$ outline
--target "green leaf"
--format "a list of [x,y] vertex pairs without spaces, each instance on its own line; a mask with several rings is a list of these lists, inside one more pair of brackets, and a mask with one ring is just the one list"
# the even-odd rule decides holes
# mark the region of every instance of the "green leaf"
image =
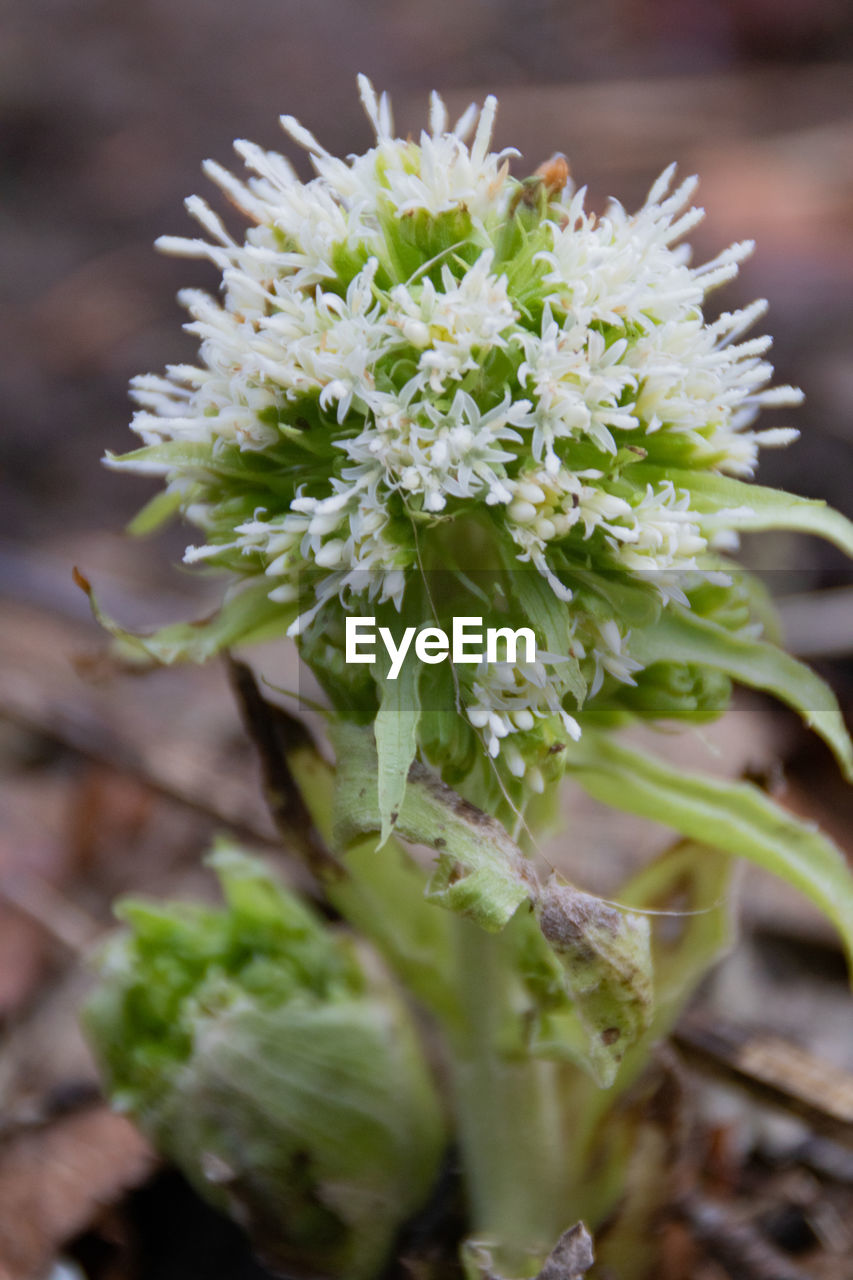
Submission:
[[573,590],[577,587],[576,595],[582,602],[583,608],[596,615],[602,622],[611,617],[620,619],[625,625],[632,627],[643,627],[651,624],[662,610],[661,599],[651,580],[647,581],[645,574],[616,569],[600,572],[585,569],[569,561],[565,575],[570,579]]
[[110,470],[130,470],[137,474],[166,475],[172,470],[190,467],[209,468],[213,458],[212,444],[205,442],[191,442],[176,440],[142,447],[119,456],[107,450],[103,461]]
[[146,536],[160,529],[180,508],[185,496],[179,489],[165,489],[150,499],[127,525],[127,531],[131,536],[138,537]]
[[579,744],[566,744],[567,769],[592,797],[615,808],[660,822],[691,838],[752,861],[778,875],[809,897],[838,928],[853,966],[853,876],[839,849],[812,825],[794,818],[752,785],[685,772],[589,729]]
[[[502,825],[462,798],[416,760],[411,766],[395,826],[396,832],[404,839],[435,849],[438,862],[427,891],[430,899],[474,921],[491,933],[503,928],[523,901],[529,899],[537,882],[531,867]],[[335,839],[347,846],[364,831],[381,831],[382,823],[375,780],[379,766],[373,731],[343,721],[334,726],[333,737],[337,758],[338,784],[335,800]]]
[[[103,462],[112,470],[129,470],[136,474],[168,477],[174,473],[193,476],[200,482],[209,484],[218,482],[225,485],[235,495],[252,487],[278,495],[292,496],[295,485],[291,458],[283,467],[267,454],[253,452],[243,453],[235,446],[215,447],[211,442],[172,440],[134,450],[124,455],[106,454]],[[300,441],[307,433],[294,429]]]
[[123,628],[102,609],[88,580],[75,569],[75,581],[87,594],[95,618],[117,641],[117,656],[129,662],[152,661],[163,666],[183,661],[203,662],[223,650],[238,644],[258,643],[283,636],[296,613],[298,606],[275,603],[269,599],[270,582],[265,579],[257,580],[235,592],[212,617],[193,622],[169,624],[150,634],[136,633]]
[[396,823],[404,799],[410,766],[416,757],[420,714],[419,689],[420,668],[411,657],[402,667],[396,679],[384,678],[382,685],[380,708],[375,719],[374,730],[377,753],[377,784],[379,809],[381,824],[379,848],[386,843]]
[[571,691],[579,706],[583,705],[587,692],[586,683],[581,673],[579,661],[569,654],[569,611],[567,605],[559,601],[546,581],[538,572],[518,566],[517,562],[509,567],[511,588],[526,621],[534,630],[538,644],[542,638],[546,650],[565,659],[555,668],[554,679]]
[[649,467],[643,463],[643,476],[651,481],[668,479],[678,488],[690,491],[692,508],[710,518],[702,520],[703,529],[713,528],[715,513],[726,511],[719,519],[719,527],[744,531],[759,531],[782,529],[797,531],[822,537],[836,545],[849,556],[853,557],[853,523],[821,500],[807,499],[761,485],[756,485],[708,472]]
[[654,626],[632,633],[630,655],[647,666],[656,662],[692,663],[717,669],[743,684],[769,692],[795,709],[831,748],[847,778],[853,781],[853,746],[836,699],[828,685],[807,666],[774,645],[727,629],[694,613],[673,606],[665,611]]
[[[494,933],[511,924],[518,973],[532,999],[536,1025],[523,1028],[536,1054],[580,1061],[603,1086],[613,1081],[626,1047],[649,1026],[653,1003],[648,921],[642,916],[618,909],[569,885],[540,884],[533,868],[501,824],[462,798],[418,762],[412,765],[395,826],[397,835],[435,850],[438,862],[426,892],[428,899]],[[339,778],[335,801],[337,840],[349,844],[363,832],[381,827],[376,788],[377,757],[371,731],[341,722],[333,728]],[[525,901],[533,907],[533,913],[517,912]]]
[[661,854],[619,888],[617,898],[624,906],[655,913],[649,917],[652,927],[652,955],[655,989],[655,1014],[647,1039],[654,1041],[668,1034],[699,983],[709,971],[712,965],[731,945],[734,931],[731,897],[734,861],[731,856],[707,845],[692,841],[681,841]]
[[409,991],[432,1012],[451,1023],[457,1015],[458,1002],[448,915],[433,908],[424,898],[427,874],[392,837],[378,858],[373,834],[359,836],[339,859],[332,856],[336,779],[334,769],[321,754],[305,724],[262,697],[252,676],[240,663],[232,664],[232,676],[245,721],[258,750],[265,793],[278,830],[291,852],[304,859],[307,870],[320,879],[326,899],[354,930],[374,944]]
[[[533,1030],[531,1050],[539,1056],[580,1060],[604,1088],[614,1082],[625,1052],[651,1024],[655,1003],[648,917],[623,909],[569,886],[552,882],[543,887],[534,905],[541,933],[559,964],[560,993],[569,1001],[558,1000],[552,1010],[542,1008]],[[537,956],[530,938],[526,958],[528,973]],[[583,1031],[582,1041],[577,1038],[577,1023]],[[541,968],[545,957],[538,957]]]

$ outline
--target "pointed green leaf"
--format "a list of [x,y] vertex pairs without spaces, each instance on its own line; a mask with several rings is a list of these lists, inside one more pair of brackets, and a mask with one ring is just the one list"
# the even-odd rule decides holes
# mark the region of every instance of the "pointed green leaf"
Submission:
[[[529,899],[537,881],[531,867],[502,825],[465,800],[416,760],[411,766],[394,829],[404,839],[430,847],[437,852],[437,865],[427,891],[430,899],[477,922],[481,927],[493,932],[503,928],[523,901]],[[333,728],[338,768],[338,786],[336,792],[336,841],[348,845],[364,831],[380,831],[382,826],[376,783],[378,765],[376,745],[372,731],[342,721]]]
[[725,511],[718,521],[721,528],[749,531],[784,529],[820,536],[833,543],[853,558],[853,523],[821,500],[807,499],[761,485],[755,485],[711,472],[649,467],[643,463],[643,476],[653,481],[668,479],[678,488],[691,492],[691,508],[707,516],[702,522],[703,528],[713,528],[715,513]]
[[127,525],[127,532],[133,537],[143,537],[157,531],[179,510],[185,495],[180,490],[167,488],[153,496]]
[[555,668],[555,679],[571,692],[579,706],[583,705],[587,692],[586,682],[581,674],[579,660],[569,654],[569,613],[566,605],[558,600],[550,586],[538,572],[519,566],[517,560],[509,568],[512,590],[527,622],[533,629],[539,646],[544,640],[544,648],[550,653],[566,659]]
[[[378,858],[374,837],[361,835],[350,842],[342,860],[346,875],[340,876],[331,871],[324,874],[324,892],[335,909],[359,932],[371,940],[410,991],[430,1010],[450,1021],[458,1014],[448,917],[425,902],[426,876],[393,837]],[[334,841],[335,773],[311,742],[297,739],[286,751],[287,764],[322,838],[331,845]]]
[[150,634],[135,633],[122,627],[103,610],[87,580],[75,570],[75,581],[88,595],[93,614],[102,627],[117,641],[117,656],[129,662],[152,661],[163,666],[183,661],[203,662],[225,649],[240,644],[258,643],[283,636],[297,611],[297,605],[284,605],[269,600],[270,582],[265,579],[256,580],[233,594],[214,615],[196,622],[169,624]]
[[209,467],[213,456],[212,445],[208,442],[174,440],[152,445],[148,445],[121,455],[107,451],[103,460],[105,465],[112,470],[130,470],[138,474],[165,475],[173,470],[191,467]]
[[612,807],[663,823],[689,837],[750,860],[785,879],[811,899],[838,928],[853,965],[853,875],[838,847],[811,824],[794,818],[754,786],[683,771],[589,729],[580,743],[566,745],[567,768],[591,796]]
[[374,730],[377,754],[377,781],[379,810],[381,822],[379,848],[386,843],[396,823],[403,804],[410,767],[417,753],[417,734],[420,717],[419,686],[420,667],[411,657],[402,667],[396,679],[390,679],[387,674],[382,684],[380,708],[375,719]]
[[835,696],[827,684],[807,666],[774,645],[741,633],[732,632],[710,620],[674,606],[666,610],[654,626],[634,632],[631,638],[631,656],[646,665],[658,662],[692,663],[717,669],[743,684],[769,692],[795,709],[803,718],[829,745],[848,779],[853,780],[853,747]]

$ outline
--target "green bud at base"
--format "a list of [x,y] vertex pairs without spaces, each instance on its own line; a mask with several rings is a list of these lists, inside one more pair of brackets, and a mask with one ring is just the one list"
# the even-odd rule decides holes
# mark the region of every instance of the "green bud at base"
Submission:
[[177,904],[124,903],[120,912],[131,928],[108,944],[101,959],[102,984],[91,999],[84,1018],[115,1104],[130,1114],[161,1151],[179,1167],[202,1195],[245,1226],[259,1254],[271,1265],[350,1280],[376,1275],[388,1256],[400,1226],[426,1201],[445,1144],[442,1116],[414,1026],[401,999],[372,959],[318,920],[254,860],[230,848],[213,855],[228,905],[222,910]]

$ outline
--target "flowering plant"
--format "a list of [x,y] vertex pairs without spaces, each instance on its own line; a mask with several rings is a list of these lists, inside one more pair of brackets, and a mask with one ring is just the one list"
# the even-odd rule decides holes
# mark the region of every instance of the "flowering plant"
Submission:
[[[193,290],[180,295],[201,344],[201,362],[134,379],[140,449],[108,460],[110,467],[165,477],[165,486],[133,524],[144,533],[179,511],[201,535],[185,556],[231,575],[222,611],[208,622],[134,637],[100,614],[128,651],[168,662],[287,632],[328,696],[336,777],[302,738],[287,757],[316,825],[343,860],[349,878],[325,885],[331,900],[373,943],[445,1030],[474,1232],[488,1239],[512,1274],[533,1274],[571,1216],[607,1217],[623,1184],[604,1160],[595,1181],[584,1161],[612,1119],[584,1081],[628,1088],[727,933],[719,907],[710,927],[686,927],[677,946],[657,939],[643,910],[665,906],[677,882],[700,907],[719,898],[735,853],[787,877],[827,912],[853,954],[853,883],[835,846],[750,786],[681,773],[617,740],[613,730],[636,721],[702,722],[723,713],[734,681],[771,692],[802,712],[853,778],[853,749],[830,689],[775,644],[772,609],[755,581],[730,559],[741,530],[789,528],[825,536],[853,555],[853,526],[824,505],[751,484],[760,448],[788,444],[796,431],[753,426],[761,407],[798,403],[799,391],[770,385],[769,338],[746,337],[765,304],[706,318],[708,293],[733,277],[752,246],[742,242],[695,268],[681,240],[703,215],[689,204],[696,179],[676,184],[671,166],[632,216],[615,202],[595,217],[558,156],[524,180],[510,176],[511,150],[489,151],[496,100],[449,126],[443,102],[433,95],[429,126],[417,142],[394,137],[389,103],[360,78],[361,96],[377,138],[366,154],[338,160],[290,116],[282,125],[308,151],[317,176],[303,184],[282,156],[236,142],[251,175],[242,182],[211,161],[204,169],[250,224],[241,240],[196,196],[186,204],[209,238],[161,238],[163,251],[210,259],[222,272],[221,300]],[[624,889],[618,909],[554,879],[541,883],[529,854],[566,772],[602,801],[669,824],[687,840]],[[345,624],[371,609],[387,629],[447,628],[454,618],[483,617],[501,633],[531,627],[544,648],[527,662],[507,646],[504,661],[348,662]],[[400,881],[394,836],[432,848],[436,866],[425,887],[413,867]],[[439,905],[457,916],[455,943]],[[640,1255],[617,1274],[642,1275]]]

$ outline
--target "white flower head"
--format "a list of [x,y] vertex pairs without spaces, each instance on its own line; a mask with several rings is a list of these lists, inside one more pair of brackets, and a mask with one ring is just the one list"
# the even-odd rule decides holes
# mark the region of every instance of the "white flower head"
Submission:
[[[545,175],[521,180],[510,175],[511,149],[491,150],[497,102],[491,97],[450,128],[444,103],[433,94],[428,127],[416,141],[395,136],[390,103],[361,76],[358,87],[376,139],[363,154],[338,159],[290,115],[281,118],[289,138],[308,151],[316,176],[301,183],[287,159],[241,140],[235,146],[249,173],[242,181],[211,161],[204,170],[248,221],[243,235],[232,233],[214,210],[194,196],[186,204],[203,235],[159,241],[165,252],[208,258],[223,275],[219,299],[194,289],[180,295],[200,344],[200,362],[134,379],[135,427],[145,448],[109,464],[160,475],[205,540],[186,555],[268,583],[270,597],[292,612],[291,630],[303,636],[364,598],[406,612],[424,570],[493,567],[534,575],[566,620],[565,645],[574,644],[574,711],[558,668],[482,672],[469,690],[467,722],[486,732],[492,755],[514,739],[507,767],[515,777],[537,768],[534,746],[539,727],[575,735],[579,680],[588,699],[614,697],[643,677],[631,649],[641,592],[652,610],[694,608],[694,576],[736,539],[737,518],[726,528],[724,511],[750,510],[748,500],[714,497],[724,478],[752,475],[760,447],[787,444],[788,428],[753,429],[760,408],[798,402],[798,391],[769,387],[768,339],[746,336],[765,304],[706,318],[709,293],[734,275],[752,245],[741,243],[695,268],[680,241],[703,214],[689,205],[696,179],[677,184],[670,166],[634,215],[614,201],[600,217],[586,210],[584,190],[555,191]],[[299,583],[310,572],[315,594],[306,607]]]

